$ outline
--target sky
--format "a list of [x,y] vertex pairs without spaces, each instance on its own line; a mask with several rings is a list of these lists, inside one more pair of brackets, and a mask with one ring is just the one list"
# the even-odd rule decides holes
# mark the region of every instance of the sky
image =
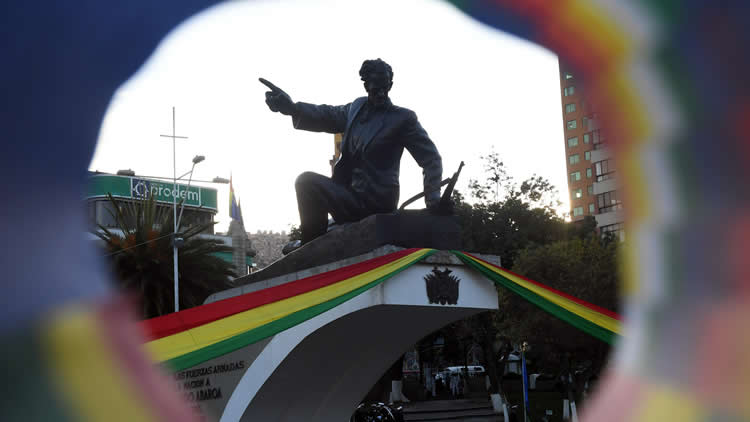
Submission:
[[[120,169],[133,169],[138,175],[173,177],[172,141],[159,135],[172,133],[172,106],[176,111],[176,135],[189,137],[176,143],[176,169],[178,176],[189,171],[195,154],[207,157],[195,167],[194,179],[232,178],[235,195],[240,199],[246,231],[268,230],[281,231],[299,223],[294,186],[296,176],[307,170],[330,176],[329,161],[333,154],[333,135],[294,130],[290,117],[269,111],[264,101],[265,87],[257,81],[262,76],[286,91],[296,101],[340,106],[366,94],[357,72],[364,59],[382,58],[393,67],[394,81],[390,96],[394,104],[414,110],[443,157],[444,178],[451,176],[462,160],[466,163],[456,188],[466,194],[469,179],[483,179],[482,155],[497,151],[511,175],[519,181],[536,174],[546,177],[560,190],[561,213],[569,210],[557,55],[544,48],[480,24],[447,3],[437,0],[233,0],[216,6],[184,22],[165,37],[147,63],[115,92],[104,119],[90,169],[113,173]],[[401,202],[422,190],[422,172],[406,151],[401,162]],[[197,183],[218,189],[217,231],[225,231],[229,223],[229,185]]]

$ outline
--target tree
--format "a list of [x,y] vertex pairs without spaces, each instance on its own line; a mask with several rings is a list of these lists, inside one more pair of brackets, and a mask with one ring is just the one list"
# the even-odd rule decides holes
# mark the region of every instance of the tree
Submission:
[[[100,225],[94,233],[105,242],[109,260],[119,287],[137,295],[142,318],[150,318],[174,311],[173,250],[173,216],[171,207],[158,207],[153,197],[128,202],[116,201],[110,194],[111,212],[118,230],[112,230]],[[214,254],[222,252],[231,252],[232,248],[217,240],[197,237],[197,235],[215,223],[208,223],[187,228],[176,236],[184,239],[184,244],[178,249],[180,310],[202,304],[208,295],[232,287],[231,277],[235,276],[230,264]]]
[[469,185],[470,195],[474,203],[467,203],[460,192],[454,191],[454,208],[462,226],[462,241],[464,250],[500,255],[502,266],[509,268],[520,251],[532,245],[541,245],[574,237],[584,237],[593,234],[597,225],[591,216],[581,223],[569,224],[556,212],[559,205],[557,189],[547,180],[540,176],[534,175],[518,184],[507,172],[497,153],[493,152],[484,157],[486,177],[485,181],[470,180]]
[[300,240],[301,240],[301,230],[300,226],[293,224],[290,225],[289,237],[289,241]]
[[[468,203],[460,192],[454,192],[455,211],[462,224],[462,241],[464,250],[500,255],[503,268],[516,268],[515,263],[522,255],[527,263],[532,252],[547,245],[569,242],[580,244],[599,241],[594,218],[589,216],[578,222],[568,224],[556,210],[560,203],[557,199],[557,189],[547,180],[536,174],[518,184],[507,172],[504,164],[497,153],[493,152],[483,158],[486,175],[485,181],[470,180],[469,189],[473,203]],[[534,343],[543,338],[546,344],[554,344],[559,338],[558,333],[566,333],[568,339],[574,339],[569,345],[584,336],[586,342],[599,342],[565,325],[565,331],[556,331],[548,326],[532,324],[526,320],[536,321],[540,318],[552,318],[511,293],[499,288],[500,311],[482,313],[454,324],[443,330],[447,338],[452,336],[465,342],[469,341],[479,343],[485,352],[486,366],[491,379],[492,391],[500,392],[501,381],[497,379],[495,369],[497,358],[495,344],[501,338],[510,343],[519,343],[524,340]],[[540,249],[537,256],[539,266],[544,267],[546,249]],[[607,294],[613,292],[612,280],[608,280],[600,284]],[[525,268],[520,268],[517,272],[534,279],[536,272],[527,273]],[[591,269],[589,275],[595,279],[602,274]],[[539,280],[553,279],[554,275],[550,273]],[[569,260],[582,259],[583,251]],[[553,273],[556,264],[551,264],[548,270]],[[574,289],[567,292],[574,295],[580,291]],[[571,286],[561,286],[560,291]],[[540,331],[530,335],[535,328]],[[615,271],[608,274],[614,278]],[[506,346],[504,353],[511,351]],[[570,284],[575,284],[575,280],[570,280]]]
[[[513,271],[538,282],[604,308],[617,311],[619,307],[617,257],[618,242],[612,239],[590,236],[584,239],[576,238],[528,248],[522,251],[515,260]],[[587,362],[589,376],[598,372],[605,363],[610,347],[605,343],[559,320],[513,294],[505,291],[499,291],[501,317],[497,323],[497,329],[516,342],[527,341],[536,347],[535,356],[540,369],[547,368],[549,372],[560,366],[562,356],[569,356],[579,363]],[[586,377],[579,377],[576,390],[579,397]]]

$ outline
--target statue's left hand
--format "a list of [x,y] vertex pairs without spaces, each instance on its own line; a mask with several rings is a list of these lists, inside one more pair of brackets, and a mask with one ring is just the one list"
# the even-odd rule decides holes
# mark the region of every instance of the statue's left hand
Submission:
[[270,109],[275,112],[280,112],[286,115],[293,115],[296,110],[296,105],[289,95],[269,81],[263,78],[259,78],[260,82],[267,86],[270,90],[265,93],[266,98],[266,102]]

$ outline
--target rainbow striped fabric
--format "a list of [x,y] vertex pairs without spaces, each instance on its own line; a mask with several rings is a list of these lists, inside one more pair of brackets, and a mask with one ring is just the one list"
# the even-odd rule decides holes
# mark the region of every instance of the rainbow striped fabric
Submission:
[[[374,287],[435,252],[431,249],[407,249],[356,264],[281,285],[231,298],[146,321],[143,328],[152,340],[146,346],[156,361],[165,363],[174,371],[185,369],[264,339],[331,309]],[[498,284],[578,328],[609,343],[620,333],[619,316],[613,313],[512,273],[466,253],[454,252],[465,263]]]
[[153,364],[142,352],[142,337],[130,312],[131,304],[122,300],[117,302],[66,308],[44,318],[30,328],[0,338],[3,359],[4,381],[7,387],[1,400],[3,420],[14,421],[38,420],[71,421],[196,421],[200,420],[187,403],[180,399],[170,381],[163,375],[154,370]]

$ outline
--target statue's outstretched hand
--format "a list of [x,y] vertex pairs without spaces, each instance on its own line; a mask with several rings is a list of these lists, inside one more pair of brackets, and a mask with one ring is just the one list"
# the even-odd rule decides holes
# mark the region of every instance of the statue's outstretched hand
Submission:
[[279,112],[286,115],[293,115],[296,109],[296,105],[289,95],[269,81],[263,78],[259,78],[260,82],[267,86],[270,90],[265,93],[266,102],[271,111],[275,112]]

